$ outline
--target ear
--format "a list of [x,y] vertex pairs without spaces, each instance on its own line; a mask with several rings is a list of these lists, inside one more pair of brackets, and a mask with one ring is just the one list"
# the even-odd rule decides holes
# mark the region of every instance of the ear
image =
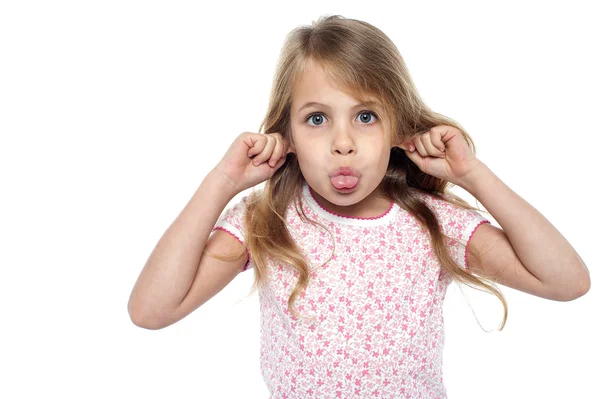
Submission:
[[292,127],[288,125],[285,137],[289,138],[286,141],[288,145],[288,147],[287,151],[285,155],[292,153],[296,154],[296,151],[295,146],[293,142],[293,136]]
[[296,150],[295,146],[293,142],[293,138],[291,136],[291,132],[287,141],[288,147],[286,154],[287,155],[288,153],[292,153],[296,154]]

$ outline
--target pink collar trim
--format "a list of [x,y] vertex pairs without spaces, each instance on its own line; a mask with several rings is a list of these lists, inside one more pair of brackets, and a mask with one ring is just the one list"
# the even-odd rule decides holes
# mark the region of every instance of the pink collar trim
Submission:
[[387,211],[379,216],[371,217],[353,217],[341,215],[328,210],[321,205],[314,196],[312,188],[305,182],[303,188],[304,196],[312,206],[315,211],[320,215],[329,220],[336,222],[358,226],[373,226],[387,224],[397,213],[400,207],[392,201]]

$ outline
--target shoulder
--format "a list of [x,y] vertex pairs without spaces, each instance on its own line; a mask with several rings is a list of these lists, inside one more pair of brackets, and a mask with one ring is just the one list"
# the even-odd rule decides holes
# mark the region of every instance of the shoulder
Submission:
[[263,189],[253,189],[253,190],[240,193],[233,197],[233,198],[228,204],[225,208],[225,210],[234,209],[238,211],[245,211],[250,205],[262,200]]
[[240,194],[236,195],[226,206],[221,213],[213,229],[220,228],[231,233],[243,241],[243,236],[245,217],[250,200],[253,193]]
[[490,223],[490,221],[481,215],[478,210],[465,200],[450,192],[442,193],[431,193],[423,191],[419,191],[419,196],[435,214],[439,221],[442,229],[445,234],[451,237],[457,238],[463,241],[467,241],[475,229],[482,223]]
[[430,192],[419,190],[415,192],[419,198],[423,200],[426,204],[435,211],[443,211],[453,213],[460,212],[460,210],[467,211],[475,211],[470,204],[462,198],[450,192],[446,192],[442,193],[438,192]]

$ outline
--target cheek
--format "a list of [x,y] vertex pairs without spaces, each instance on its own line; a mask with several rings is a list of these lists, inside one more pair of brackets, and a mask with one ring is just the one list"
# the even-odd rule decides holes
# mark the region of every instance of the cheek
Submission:
[[296,155],[298,162],[301,167],[307,167],[312,165],[313,167],[320,164],[318,154],[313,149],[311,152],[310,148],[300,147],[296,146]]
[[311,139],[303,136],[301,140],[294,139],[294,144],[296,155],[298,159],[307,160],[315,159],[318,157],[318,153],[315,149],[321,148],[323,144]]
[[390,155],[388,151],[386,154],[382,155],[380,163],[380,168],[381,170],[386,171],[388,167],[389,163]]
[[386,170],[388,166],[389,162],[391,149],[387,148],[384,148],[384,149],[380,151],[380,155],[378,164],[380,169]]

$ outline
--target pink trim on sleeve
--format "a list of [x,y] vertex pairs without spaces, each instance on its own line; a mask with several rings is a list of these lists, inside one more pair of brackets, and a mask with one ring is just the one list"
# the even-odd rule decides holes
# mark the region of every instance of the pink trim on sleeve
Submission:
[[487,220],[483,220],[477,224],[473,229],[470,235],[466,245],[465,248],[464,262],[466,271],[470,273],[467,262],[468,246],[468,245],[471,240],[473,236],[473,235],[479,226],[485,223],[491,224],[491,222]]
[[222,230],[228,233],[237,239],[241,244],[245,246],[246,251],[248,258],[248,259],[242,271],[242,272],[248,270],[249,265],[251,260],[250,253],[247,247],[241,239],[235,234],[229,230],[221,226],[217,226],[212,229],[212,231],[214,231],[218,229]]

